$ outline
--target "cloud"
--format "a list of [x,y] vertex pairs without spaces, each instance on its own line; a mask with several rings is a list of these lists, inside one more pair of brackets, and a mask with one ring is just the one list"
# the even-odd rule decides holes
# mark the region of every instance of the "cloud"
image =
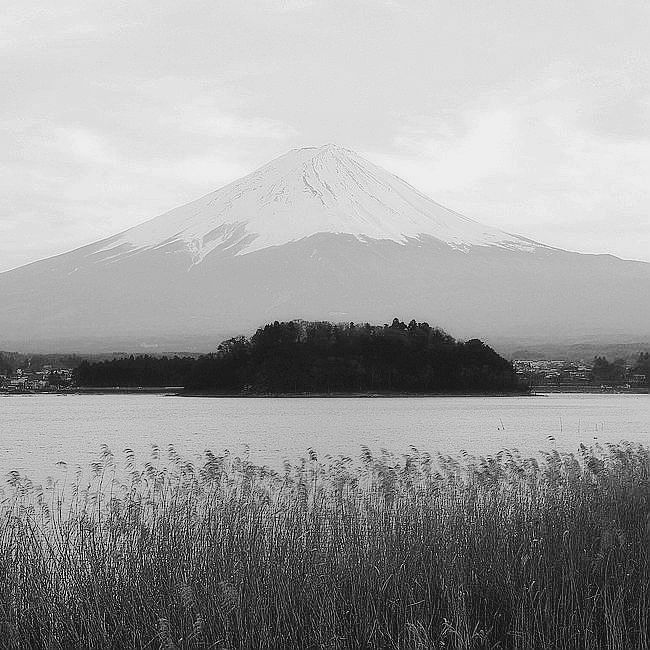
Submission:
[[58,0],[56,4],[37,2],[33,0],[4,0],[2,13],[0,17],[0,50],[13,51],[22,51],[31,55],[35,49],[45,49],[57,45],[67,47],[76,42],[88,44],[93,43],[124,30],[129,25],[122,21],[107,21],[105,16],[99,16],[95,13],[93,3],[79,3],[72,0]]
[[[13,148],[0,153],[0,162],[5,170],[0,180],[0,272],[27,262],[75,248],[118,232],[184,203],[240,177],[252,168],[232,146],[231,141],[215,150],[209,145],[212,140],[203,138],[203,146],[180,147],[181,154],[162,146],[139,149],[106,132],[80,124],[49,125],[37,120],[22,119],[11,124],[6,119],[2,124],[14,136]],[[238,124],[238,133],[245,127]]]
[[[581,80],[587,88],[576,88],[580,81],[570,76],[561,79],[555,70],[553,76],[541,79],[532,89],[483,97],[453,114],[401,117],[393,141],[393,150],[386,153],[368,152],[370,157],[407,180],[440,202],[478,220],[558,246],[582,251],[609,252],[625,257],[650,260],[650,222],[648,218],[650,165],[650,91],[636,92],[615,115],[614,124],[610,108],[620,102],[621,85],[608,83],[609,78]],[[612,236],[613,224],[619,220],[618,236]],[[635,115],[636,122],[628,124],[625,114]]]
[[382,156],[386,165],[400,167],[413,182],[426,186],[429,191],[435,193],[442,191],[461,190],[472,184],[493,176],[513,172],[516,165],[516,149],[521,127],[519,114],[512,110],[500,108],[486,111],[468,110],[460,118],[427,126],[422,119],[419,124],[401,129],[394,142],[400,153],[398,157]]
[[[265,9],[276,12],[285,13],[299,11],[317,6],[328,4],[333,5],[337,4],[347,6],[353,5],[355,0],[262,0],[258,0]],[[403,0],[356,0],[359,5],[366,5],[372,8],[379,6],[386,7],[393,10],[404,10],[408,9]]]
[[318,0],[258,0],[266,10],[284,13],[298,11],[315,6]]
[[258,138],[280,140],[296,135],[296,129],[280,121],[261,117],[247,117],[225,112],[209,101],[199,101],[178,106],[172,111],[162,115],[159,119],[161,124],[165,126],[172,126],[180,130],[203,134],[215,138]]
[[106,138],[99,134],[81,126],[60,126],[54,128],[52,134],[52,144],[58,148],[63,156],[67,156],[81,163],[93,165],[114,165],[118,163],[118,157]]

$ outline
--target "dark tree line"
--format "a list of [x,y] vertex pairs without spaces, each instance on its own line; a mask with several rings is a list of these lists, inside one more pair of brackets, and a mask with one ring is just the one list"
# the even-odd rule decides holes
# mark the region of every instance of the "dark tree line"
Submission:
[[595,356],[592,369],[592,381],[597,383],[602,382],[621,382],[625,379],[626,373],[626,364],[624,359],[616,359],[610,363],[605,357]]
[[15,369],[14,364],[10,361],[8,356],[3,353],[0,353],[0,375],[11,374]]
[[646,352],[641,352],[635,364],[631,367],[629,373],[625,359],[620,358],[610,362],[603,356],[595,356],[591,373],[593,383],[621,383],[627,380],[630,373],[644,374],[646,378],[650,378],[650,353]]
[[650,384],[650,352],[642,352],[639,356],[635,368],[635,372],[645,375],[648,381],[649,386]]
[[76,371],[77,384],[88,386],[160,386],[183,385],[189,390],[208,391],[270,393],[335,392],[376,392],[387,391],[424,393],[447,391],[510,391],[519,389],[512,365],[479,340],[457,341],[440,329],[412,321],[408,325],[396,319],[389,325],[337,325],[326,322],[275,322],[260,328],[251,338],[238,337],[222,342],[215,353],[202,356],[197,359],[138,356],[92,364],[84,361]]
[[185,386],[196,359],[189,357],[155,357],[147,355],[132,356],[93,363],[88,361],[82,361],[74,371],[74,381],[78,386],[92,387],[152,387]]

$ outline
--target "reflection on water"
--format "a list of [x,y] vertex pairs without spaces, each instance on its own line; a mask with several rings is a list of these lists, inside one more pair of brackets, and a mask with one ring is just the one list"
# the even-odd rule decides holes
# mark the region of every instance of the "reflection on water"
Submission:
[[153,395],[31,395],[0,398],[0,475],[15,469],[39,481],[49,474],[57,475],[57,461],[85,467],[98,456],[101,443],[106,443],[119,459],[125,448],[133,449],[138,459],[147,461],[154,443],[164,450],[171,444],[183,455],[194,457],[206,449],[242,454],[248,445],[253,462],[279,465],[283,458],[295,459],[312,447],[319,454],[358,456],[362,444],[376,450],[384,448],[397,453],[407,452],[412,444],[421,451],[455,453],[463,449],[475,455],[493,454],[504,448],[516,448],[528,456],[555,445],[560,450],[575,451],[579,443],[633,441],[650,445],[650,397],[646,395],[619,395],[557,394],[533,397],[338,398],[188,398]]

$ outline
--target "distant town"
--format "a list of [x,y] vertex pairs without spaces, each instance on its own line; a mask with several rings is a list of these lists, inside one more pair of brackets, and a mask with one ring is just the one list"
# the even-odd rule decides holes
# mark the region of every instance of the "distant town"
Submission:
[[645,370],[644,361],[647,365],[647,357],[642,354],[638,361],[633,362],[620,359],[610,363],[603,357],[597,357],[590,363],[564,360],[544,360],[514,359],[513,365],[521,382],[533,389],[538,388],[561,390],[615,390],[619,391],[648,388],[648,374],[640,369]]
[[64,390],[69,390],[73,384],[73,374],[74,370],[71,368],[56,368],[48,364],[37,370],[32,370],[28,368],[18,368],[11,372],[5,371],[5,374],[0,374],[0,392],[10,393],[15,392],[21,393],[30,392],[58,392]]

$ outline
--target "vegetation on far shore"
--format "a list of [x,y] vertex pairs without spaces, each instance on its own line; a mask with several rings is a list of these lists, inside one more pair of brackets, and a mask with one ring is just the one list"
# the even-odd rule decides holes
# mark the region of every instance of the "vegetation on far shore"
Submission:
[[250,338],[241,336],[222,342],[215,353],[197,358],[135,357],[94,363],[82,362],[76,370],[76,383],[81,386],[182,386],[192,391],[205,391],[247,393],[337,393],[394,392],[421,393],[452,392],[514,392],[522,390],[511,364],[479,340],[458,341],[440,329],[412,320],[408,325],[395,318],[391,325],[348,324],[338,325],[326,322],[274,322],[261,328]]
[[124,466],[107,449],[93,466],[90,483],[70,475],[67,485],[34,486],[14,472],[0,503],[0,648],[328,648],[573,649],[649,648],[650,644],[650,449],[628,443],[617,446],[581,448],[575,456],[552,451],[539,461],[505,450],[493,457],[431,457],[414,449],[410,455],[373,454],[366,448],[359,459],[310,456],[277,472],[242,459],[207,452],[201,462],[190,463],[170,449],[166,461],[156,452],[142,468],[128,449]]

